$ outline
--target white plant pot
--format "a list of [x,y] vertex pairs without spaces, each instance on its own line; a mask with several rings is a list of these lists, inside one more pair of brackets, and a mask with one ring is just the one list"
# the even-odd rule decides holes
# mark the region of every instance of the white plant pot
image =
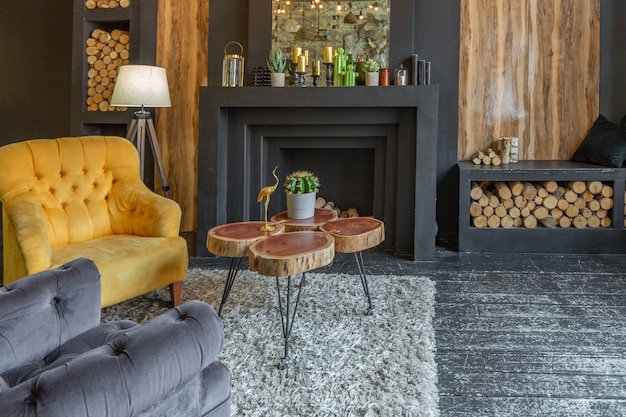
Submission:
[[291,219],[305,219],[313,217],[315,213],[316,192],[311,192],[313,193],[299,194],[286,193],[287,201],[287,217]]
[[379,73],[377,72],[369,72],[365,73],[365,82],[366,86],[378,86],[379,84]]
[[285,85],[285,73],[271,73],[271,86],[274,87],[284,87]]

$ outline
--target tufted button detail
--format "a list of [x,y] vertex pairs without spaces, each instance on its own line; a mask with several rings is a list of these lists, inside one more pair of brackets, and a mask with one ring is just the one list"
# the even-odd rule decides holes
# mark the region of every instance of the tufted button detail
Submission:
[[77,186],[76,185],[72,185],[71,188],[71,189],[74,193],[77,189]]
[[86,206],[87,205],[89,204],[89,200],[88,199],[84,199],[83,202]]
[[51,187],[50,186],[49,191],[50,194],[54,194],[56,191],[57,190],[53,187]]
[[63,171],[62,170],[59,174],[60,177],[65,177],[66,175],[67,174]]

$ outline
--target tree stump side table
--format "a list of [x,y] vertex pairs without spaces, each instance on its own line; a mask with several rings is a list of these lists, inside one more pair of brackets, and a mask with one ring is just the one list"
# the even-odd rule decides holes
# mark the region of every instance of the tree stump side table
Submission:
[[[332,236],[323,232],[305,231],[299,231],[271,236],[253,243],[248,249],[249,259],[249,268],[262,275],[275,277],[276,283],[284,344],[284,355],[279,365],[280,370],[288,368],[289,350],[289,341],[302,289],[305,283],[305,276],[307,272],[331,263],[334,257],[334,240]],[[296,299],[292,306],[291,294],[292,290],[291,277],[302,273]],[[287,277],[287,284],[284,307],[279,277]]]
[[283,233],[285,229],[283,225],[269,223],[274,226],[275,230],[268,232],[260,231],[261,227],[266,223],[262,221],[250,221],[225,224],[213,228],[208,231],[207,236],[206,246],[209,252],[215,255],[221,256],[230,257],[231,261],[221,302],[219,307],[218,314],[221,318],[223,307],[227,300],[239,270],[242,259],[247,256],[247,250],[252,243],[265,238]]
[[271,221],[278,224],[284,224],[286,232],[301,231],[315,231],[319,230],[320,226],[329,221],[337,219],[337,213],[333,210],[316,208],[313,217],[305,219],[291,219],[287,217],[287,211],[281,212],[271,217]]
[[319,227],[321,231],[333,236],[335,244],[335,252],[340,253],[354,253],[361,282],[368,301],[368,314],[373,314],[373,305],[371,299],[362,253],[362,251],[373,247],[383,242],[385,238],[384,227],[384,223],[378,219],[366,217],[353,217],[351,218],[343,218],[327,222]]

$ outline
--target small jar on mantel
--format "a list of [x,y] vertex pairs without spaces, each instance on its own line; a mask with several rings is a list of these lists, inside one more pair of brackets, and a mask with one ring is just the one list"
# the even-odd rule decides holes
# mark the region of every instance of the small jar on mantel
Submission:
[[382,86],[389,86],[390,84],[390,76],[389,69],[387,68],[381,68],[379,72],[379,85]]

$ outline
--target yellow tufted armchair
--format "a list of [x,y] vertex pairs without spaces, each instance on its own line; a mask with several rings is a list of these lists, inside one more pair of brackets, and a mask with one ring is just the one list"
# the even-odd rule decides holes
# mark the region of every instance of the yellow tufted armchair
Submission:
[[140,179],[138,151],[126,138],[106,136],[85,136],[53,139],[38,139],[15,143],[0,147],[0,200],[2,204],[4,271],[3,281],[5,285],[22,277],[44,270],[58,267],[78,257],[91,258],[101,273],[101,307],[109,306],[169,284],[173,303],[178,306],[182,300],[182,282],[187,274],[188,256],[186,241],[179,234],[181,210],[177,203],[149,190]]

